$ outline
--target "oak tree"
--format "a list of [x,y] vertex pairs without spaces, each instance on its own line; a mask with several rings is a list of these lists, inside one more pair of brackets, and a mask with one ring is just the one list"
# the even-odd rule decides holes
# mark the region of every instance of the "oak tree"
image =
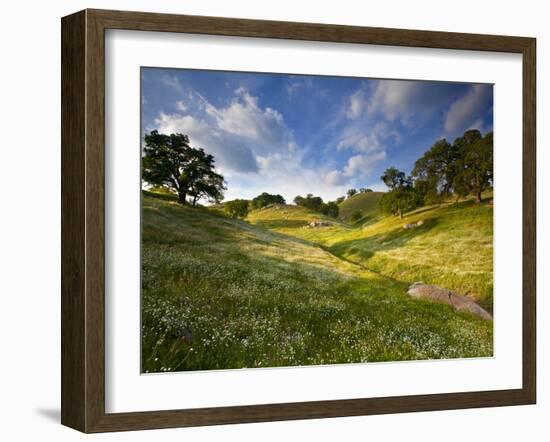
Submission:
[[226,189],[224,177],[215,171],[215,159],[211,154],[207,154],[202,148],[194,148],[190,146],[188,136],[180,133],[166,135],[154,130],[144,136],[145,144],[142,155],[142,179],[153,186],[164,186],[174,191],[178,196],[179,204],[186,204],[188,196],[194,206],[202,197],[212,202],[218,202],[222,200]]

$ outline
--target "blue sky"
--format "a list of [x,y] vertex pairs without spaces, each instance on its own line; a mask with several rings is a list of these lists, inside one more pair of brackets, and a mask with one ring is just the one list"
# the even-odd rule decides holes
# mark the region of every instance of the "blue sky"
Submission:
[[477,128],[484,134],[493,129],[493,85],[458,83],[292,75],[155,68],[141,68],[142,131],[147,132],[156,129],[163,133],[183,133],[189,136],[192,147],[201,147],[215,156],[217,168],[227,180],[226,200],[237,198],[251,198],[264,191],[281,194],[290,202],[297,195],[314,194],[331,201],[351,187],[369,187],[375,190],[386,190],[379,177],[386,168],[393,166],[410,173],[415,161],[438,139],[445,138],[451,141],[468,129]]

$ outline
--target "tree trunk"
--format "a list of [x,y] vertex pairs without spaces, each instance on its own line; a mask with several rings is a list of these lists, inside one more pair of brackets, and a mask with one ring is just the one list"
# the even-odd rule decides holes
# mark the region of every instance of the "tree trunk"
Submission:
[[183,205],[187,204],[186,203],[186,193],[181,191],[179,192],[178,193],[178,202]]
[[403,213],[401,209],[398,209],[398,214],[401,220],[402,218],[403,220]]
[[480,191],[476,193],[476,201],[477,203],[481,203],[482,200],[481,193]]

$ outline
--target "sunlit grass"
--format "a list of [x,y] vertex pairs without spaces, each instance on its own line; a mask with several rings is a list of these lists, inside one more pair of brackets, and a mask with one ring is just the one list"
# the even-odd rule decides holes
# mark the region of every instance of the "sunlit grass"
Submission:
[[[376,272],[410,283],[416,281],[434,284],[466,294],[476,300],[487,310],[492,311],[493,279],[493,208],[487,205],[468,201],[455,204],[450,203],[438,207],[424,208],[410,214],[403,220],[396,218],[388,218],[345,237],[336,237],[325,243],[332,253],[361,264]],[[423,220],[423,226],[407,230],[403,229],[403,223],[412,223]]]
[[[301,208],[282,206],[252,213],[249,220],[257,225],[228,218],[211,209],[182,207],[166,198],[162,199],[150,195],[143,196],[142,233],[142,369],[147,372],[322,364],[488,356],[492,355],[492,324],[466,313],[457,313],[449,306],[411,299],[406,295],[407,279],[369,271],[366,267],[375,267],[374,255],[364,256],[341,245],[341,241],[364,241],[367,236],[391,233],[392,227],[368,226],[380,230],[364,231],[335,221],[331,227],[303,228],[310,220],[324,218]],[[354,246],[370,250],[375,243]],[[416,248],[427,255],[419,243]],[[465,267],[456,261],[457,270]]]
[[[307,229],[280,222],[276,225],[275,230],[321,245],[333,254],[359,264],[375,272],[409,283],[420,281],[441,286],[470,296],[488,310],[492,312],[493,274],[493,207],[488,203],[492,196],[489,192],[484,203],[478,204],[469,199],[456,203],[451,201],[436,205],[424,207],[408,214],[402,220],[397,217],[383,217],[379,221],[356,227],[336,222],[333,226]],[[403,229],[404,224],[422,221],[424,225],[410,230]],[[267,208],[261,216],[265,219],[275,219],[278,215]],[[257,223],[257,216],[254,211],[249,218],[252,223]],[[304,209],[295,208],[297,212]]]

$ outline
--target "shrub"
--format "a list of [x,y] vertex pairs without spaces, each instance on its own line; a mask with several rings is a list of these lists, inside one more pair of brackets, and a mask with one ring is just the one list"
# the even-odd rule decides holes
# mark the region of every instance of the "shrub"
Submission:
[[236,218],[244,219],[248,215],[249,207],[249,201],[242,199],[236,199],[231,201],[230,201],[225,204],[225,210],[231,217]]
[[385,213],[389,213],[393,215],[397,215],[402,219],[404,213],[416,209],[424,204],[423,196],[418,190],[411,186],[405,186],[396,188],[384,194],[380,200],[379,203],[380,210]]

